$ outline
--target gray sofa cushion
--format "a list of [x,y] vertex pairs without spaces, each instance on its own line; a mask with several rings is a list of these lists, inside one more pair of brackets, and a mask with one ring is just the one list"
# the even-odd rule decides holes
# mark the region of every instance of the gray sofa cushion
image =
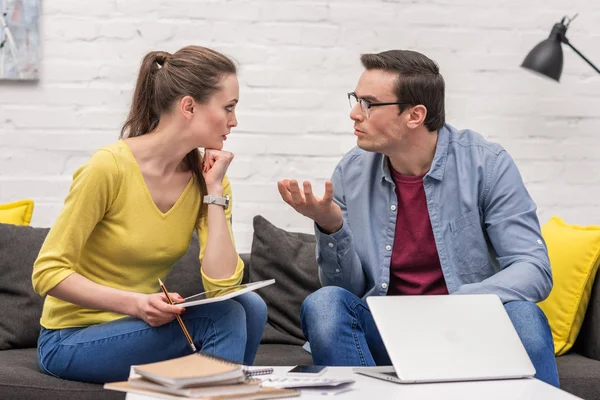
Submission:
[[571,353],[557,358],[557,363],[561,389],[580,397],[584,399],[596,399],[600,398],[600,388],[599,384],[600,370],[600,361],[593,360],[577,354]]
[[48,228],[35,228],[27,226],[18,226],[6,224],[0,224],[0,309],[2,313],[0,320],[0,350],[36,347],[40,328],[39,322],[44,299],[33,292],[31,278],[33,265],[43,242],[49,230]]
[[306,341],[300,326],[300,308],[303,301],[307,296],[321,287],[318,277],[318,269],[315,257],[315,235],[288,232],[273,225],[260,215],[253,218],[254,232],[251,255],[250,278],[251,282],[274,278],[277,284],[260,289],[259,293],[265,301],[268,307],[268,321],[261,343],[290,344],[301,345]]
[[204,291],[200,272],[199,253],[199,245],[197,236],[194,234],[190,242],[190,246],[182,258],[178,260],[165,280],[165,285],[170,292],[178,292],[182,297],[187,297]]
[[304,350],[302,346],[278,344],[262,344],[258,350],[254,364],[260,366],[281,366],[304,365],[310,365],[313,363],[311,354]]
[[[165,284],[169,291],[176,292],[182,296],[187,297],[204,291],[202,279],[200,272],[199,253],[199,244],[197,235],[194,233],[187,251],[181,259],[176,262],[171,272],[165,280]],[[249,267],[246,265],[242,282],[248,282],[249,278]],[[240,255],[243,261],[246,261],[248,255]]]
[[598,275],[595,280],[584,320],[576,342],[574,346],[575,351],[589,358],[600,361],[600,280]]
[[126,398],[124,393],[104,390],[102,385],[64,380],[40,373],[36,361],[36,349],[2,350],[0,366],[0,392],[2,400],[37,400],[44,399],[50,400],[58,399],[65,400],[78,399],[94,400],[98,399],[115,400]]

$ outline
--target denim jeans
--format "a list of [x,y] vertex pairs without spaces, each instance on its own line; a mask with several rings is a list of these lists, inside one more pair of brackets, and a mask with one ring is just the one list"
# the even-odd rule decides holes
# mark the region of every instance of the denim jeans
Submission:
[[[53,330],[42,328],[38,341],[38,363],[42,372],[65,379],[100,383],[127,380],[131,365],[141,364],[160,361],[191,354],[191,350],[183,332],[176,320],[159,327],[152,327],[142,320],[131,317],[125,317],[111,322],[80,328],[70,328]],[[201,352],[218,356],[239,363],[252,364],[258,348],[267,318],[266,304],[258,294],[251,292],[232,299],[188,308],[181,316],[196,346]]]
[[[337,366],[360,366],[391,365],[391,361],[385,348],[370,311],[366,302],[343,288],[332,286],[327,286],[308,296],[302,304],[301,313],[302,329],[310,344],[314,364]],[[554,352],[554,346],[551,331],[545,316],[536,304],[525,301],[513,301],[505,304],[505,308],[536,370],[536,378],[559,388],[559,381]]]

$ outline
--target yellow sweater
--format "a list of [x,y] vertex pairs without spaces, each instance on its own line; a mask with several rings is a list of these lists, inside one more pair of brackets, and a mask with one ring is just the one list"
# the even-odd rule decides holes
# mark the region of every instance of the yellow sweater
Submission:
[[[138,165],[128,146],[121,140],[95,152],[89,161],[74,173],[73,182],[63,208],[45,240],[34,266],[32,280],[35,292],[42,296],[71,274],[76,272],[96,283],[127,291],[149,294],[159,292],[158,279],[164,280],[176,261],[184,255],[190,243],[201,197],[193,178],[189,183],[176,203],[168,212],[164,213],[157,208],[148,190]],[[125,316],[117,313],[84,308],[48,295],[45,300],[40,324],[47,329],[57,329],[86,326],[107,322]],[[239,255],[235,273],[229,278],[217,280],[208,278],[201,272],[205,290],[227,287],[241,283],[244,265]],[[208,223],[204,218],[199,222],[200,263],[203,257],[208,236]],[[226,177],[223,182],[224,193],[232,196],[229,182]],[[231,222],[231,201],[225,217]]]

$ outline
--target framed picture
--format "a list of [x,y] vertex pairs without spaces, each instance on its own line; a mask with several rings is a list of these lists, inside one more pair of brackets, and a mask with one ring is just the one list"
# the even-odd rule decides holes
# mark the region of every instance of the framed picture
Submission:
[[40,48],[39,18],[40,19],[40,0],[0,0],[0,80],[39,80]]

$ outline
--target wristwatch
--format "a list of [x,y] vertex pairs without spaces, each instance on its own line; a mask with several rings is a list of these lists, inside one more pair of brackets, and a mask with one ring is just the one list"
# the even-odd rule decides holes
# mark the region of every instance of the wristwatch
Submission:
[[222,206],[226,209],[228,208],[230,199],[229,194],[224,197],[219,197],[211,195],[205,195],[203,199],[204,203],[207,204],[214,204]]

